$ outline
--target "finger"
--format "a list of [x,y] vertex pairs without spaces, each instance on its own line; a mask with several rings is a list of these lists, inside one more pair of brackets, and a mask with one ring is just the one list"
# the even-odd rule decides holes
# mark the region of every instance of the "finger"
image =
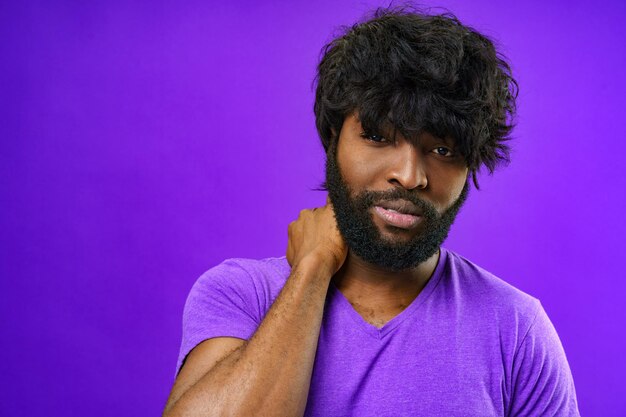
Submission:
[[286,254],[286,258],[288,262],[289,265],[292,266],[293,254],[293,250],[292,246],[291,241],[289,241],[287,247]]

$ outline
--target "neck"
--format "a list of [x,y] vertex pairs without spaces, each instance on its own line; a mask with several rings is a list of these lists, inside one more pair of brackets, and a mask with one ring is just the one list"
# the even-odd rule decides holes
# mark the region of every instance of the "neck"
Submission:
[[440,256],[440,249],[428,259],[414,268],[403,271],[391,271],[369,263],[358,257],[350,251],[343,265],[333,278],[333,283],[349,301],[359,300],[362,302],[381,303],[387,302],[391,304],[404,303],[409,304],[416,297],[426,284],[434,272]]

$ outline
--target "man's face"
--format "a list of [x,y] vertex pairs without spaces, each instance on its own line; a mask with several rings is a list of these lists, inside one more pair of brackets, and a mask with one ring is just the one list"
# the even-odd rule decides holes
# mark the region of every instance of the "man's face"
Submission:
[[409,141],[397,133],[395,140],[377,132],[364,132],[355,114],[346,117],[337,143],[329,149],[326,167],[326,183],[339,228],[351,251],[366,262],[391,270],[399,271],[415,267],[435,254],[448,232],[468,193],[467,167],[461,155],[455,154],[453,142],[424,132],[414,141]]

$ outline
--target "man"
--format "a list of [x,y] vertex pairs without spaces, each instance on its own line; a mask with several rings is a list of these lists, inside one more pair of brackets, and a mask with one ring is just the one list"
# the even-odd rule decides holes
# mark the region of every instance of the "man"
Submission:
[[230,259],[205,273],[193,287],[185,307],[183,340],[178,365],[179,372],[164,414],[168,416],[505,416],[578,416],[574,384],[562,346],[539,301],[516,289],[458,255],[440,247],[466,197],[470,182],[483,164],[490,172],[508,156],[507,141],[515,108],[516,85],[507,63],[497,54],[491,41],[448,15],[431,16],[400,9],[377,10],[372,19],[355,26],[326,46],[318,71],[315,111],[317,127],[327,154],[326,185],[330,197],[324,207],[302,211],[298,219],[290,224],[287,257],[258,260]]

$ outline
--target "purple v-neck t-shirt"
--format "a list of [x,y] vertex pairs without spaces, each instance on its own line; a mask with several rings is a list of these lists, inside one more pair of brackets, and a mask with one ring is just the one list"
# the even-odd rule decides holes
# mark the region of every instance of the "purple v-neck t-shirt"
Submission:
[[[573,379],[563,348],[556,332],[539,301],[517,289],[458,255],[442,248],[438,264],[432,276],[416,299],[403,311],[379,329],[363,320],[332,282],[327,297],[305,415],[312,416],[579,416]],[[183,339],[177,366],[178,371],[188,353],[205,339],[223,336],[250,339],[290,275],[290,267],[284,257],[259,260],[230,259],[206,272],[195,283],[186,302],[183,319]]]

